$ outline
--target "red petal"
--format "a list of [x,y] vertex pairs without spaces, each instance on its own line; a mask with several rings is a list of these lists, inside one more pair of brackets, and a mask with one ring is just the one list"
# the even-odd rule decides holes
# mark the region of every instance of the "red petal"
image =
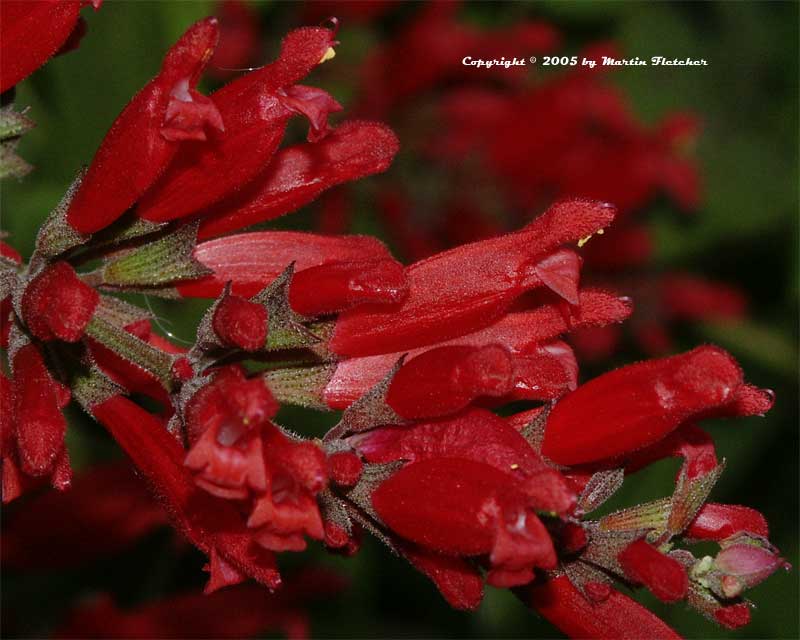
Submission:
[[572,250],[561,250],[550,255],[535,265],[533,271],[543,284],[573,305],[578,305],[578,285],[580,274],[580,267],[581,261],[578,255]]
[[688,578],[685,568],[678,561],[663,554],[643,539],[639,539],[629,545],[619,554],[618,559],[627,577],[636,583],[643,583],[656,597],[665,602],[675,602],[685,598],[688,590]]
[[406,276],[402,265],[394,260],[369,261],[329,263],[298,272],[292,280],[289,298],[291,308],[301,315],[312,316],[334,313],[366,303],[381,304],[400,303],[407,293]]
[[372,503],[380,518],[399,535],[432,550],[451,555],[479,555],[491,553],[492,566],[514,570],[539,566],[555,566],[555,556],[550,538],[534,514],[529,510],[530,500],[517,489],[516,479],[485,464],[457,458],[434,458],[416,462],[403,468],[379,486],[372,496]]
[[312,144],[301,144],[281,150],[274,157],[265,173],[244,189],[206,210],[197,235],[202,240],[278,217],[296,210],[314,200],[325,190],[342,183],[385,171],[398,151],[399,144],[395,134],[383,124],[370,122],[346,122],[338,127],[322,141]]
[[514,365],[508,350],[496,345],[478,348],[454,346],[437,348],[426,352],[401,367],[391,382],[386,398],[387,403],[401,417],[409,419],[432,417],[453,413],[462,409],[479,396],[502,396],[511,392],[514,384]]
[[233,293],[243,296],[254,296],[281,274],[293,262],[296,274],[310,268],[333,263],[385,262],[393,260],[387,248],[377,238],[366,236],[326,236],[308,233],[281,231],[266,231],[239,234],[204,242],[195,247],[194,257],[209,269],[214,270],[214,274],[195,281],[177,285],[180,294],[187,297],[214,297],[221,293],[226,283],[231,280]]
[[37,476],[47,474],[53,471],[59,456],[64,450],[64,438],[66,431],[66,422],[60,410],[63,403],[59,401],[57,384],[52,378],[37,348],[31,344],[26,344],[15,353],[12,366],[14,391],[17,438],[22,467],[26,473]]
[[196,91],[188,89],[188,78],[178,82],[170,93],[170,99],[160,133],[166,139],[172,142],[190,140],[205,141],[207,138],[205,130],[207,126],[224,132],[224,124],[221,115],[212,100]]
[[3,0],[0,6],[0,93],[5,92],[41,66],[61,47],[76,26],[82,2],[78,0],[70,0],[54,2],[32,2],[28,0]]
[[416,568],[430,578],[450,605],[459,610],[474,610],[479,606],[483,596],[483,581],[481,575],[477,569],[462,559],[440,555],[423,550],[411,545],[401,545],[402,553]]
[[720,541],[742,531],[766,538],[769,534],[767,521],[761,513],[753,509],[738,505],[730,505],[711,503],[706,503],[700,510],[695,518],[683,534],[691,539]]
[[278,98],[281,103],[293,112],[304,115],[309,119],[310,126],[307,138],[309,142],[316,142],[324,138],[328,134],[329,130],[327,119],[330,113],[342,111],[343,107],[329,94],[323,90],[302,85],[294,85],[278,92]]
[[449,457],[466,459],[487,464],[506,473],[528,477],[547,469],[546,465],[522,436],[502,419],[487,410],[473,408],[452,417],[435,421],[416,423],[410,426],[380,428],[352,438],[358,450],[369,462],[382,463],[401,459],[411,462],[433,458]]
[[680,636],[650,611],[628,597],[612,589],[604,601],[590,602],[572,585],[565,575],[528,588],[521,592],[522,599],[562,631],[573,638],[594,638],[600,640],[639,640],[646,638],[653,640],[681,640]]
[[559,464],[579,464],[615,456],[653,444],[692,416],[710,408],[726,405],[733,398],[742,381],[741,370],[733,358],[723,350],[713,347],[700,347],[690,352],[667,358],[647,361],[621,368],[592,380],[565,397],[557,404],[548,418],[543,446],[543,454]]
[[242,574],[234,567],[225,561],[219,554],[216,549],[212,549],[208,563],[204,566],[204,570],[208,571],[210,575],[208,582],[202,592],[207,595],[215,592],[223,588],[239,584],[247,580],[247,576]]
[[146,193],[137,206],[137,214],[144,219],[160,222],[176,219],[197,212],[246,185],[261,172],[279,145],[292,112],[278,100],[278,90],[289,86],[319,63],[332,42],[332,31],[319,28],[294,30],[284,39],[278,60],[272,64],[239,78],[211,95],[225,125],[225,132],[202,145],[184,145],[162,178]]
[[218,35],[216,19],[208,18],[194,24],[166,54],[160,73],[136,95],[117,118],[101,144],[68,210],[67,219],[71,226],[81,233],[93,233],[109,225],[131,207],[169,165],[178,147],[161,133],[175,83],[187,81],[192,86],[196,83],[215,46]]

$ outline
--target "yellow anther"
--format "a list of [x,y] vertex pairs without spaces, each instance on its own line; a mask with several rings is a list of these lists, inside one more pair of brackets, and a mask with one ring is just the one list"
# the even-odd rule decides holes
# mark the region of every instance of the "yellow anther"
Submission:
[[[590,234],[584,238],[579,239],[577,244],[578,248],[582,248],[592,237],[595,234]],[[594,233],[598,235],[603,235],[604,233],[604,229],[600,229]]]
[[511,464],[510,467],[511,470],[515,470],[519,468],[519,464],[513,463],[515,464]]
[[324,54],[320,60],[319,64],[321,64],[325,62],[334,58],[336,54],[335,50],[331,47],[329,47]]

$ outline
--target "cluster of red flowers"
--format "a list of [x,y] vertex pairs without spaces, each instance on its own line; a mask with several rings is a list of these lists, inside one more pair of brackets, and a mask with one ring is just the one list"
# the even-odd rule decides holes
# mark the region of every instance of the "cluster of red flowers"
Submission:
[[[378,122],[350,121],[331,128],[327,115],[342,108],[325,90],[298,84],[316,66],[334,57],[335,30],[303,27],[286,35],[276,61],[232,81],[208,97],[195,89],[220,35],[216,19],[196,22],[167,53],[160,71],[128,104],[104,139],[91,163],[43,225],[28,262],[2,244],[2,335],[11,374],[2,381],[2,502],[45,480],[63,491],[72,483],[62,410],[72,399],[109,431],[156,493],[173,526],[208,557],[208,593],[252,579],[273,590],[281,585],[276,553],[304,550],[309,538],[338,553],[355,554],[363,531],[373,534],[432,580],[452,606],[472,610],[482,599],[484,583],[516,589],[520,598],[570,635],[602,637],[675,637],[664,623],[615,588],[641,584],[665,602],[685,601],[711,619],[732,629],[749,621],[749,605],[741,594],[785,564],[767,540],[766,521],[751,508],[706,502],[722,469],[709,436],[695,423],[711,417],[760,415],[771,407],[772,393],[747,384],[732,356],[713,346],[628,366],[579,385],[577,361],[562,336],[577,329],[614,325],[632,313],[631,300],[580,283],[582,259],[574,248],[612,224],[619,213],[611,204],[582,198],[563,199],[517,231],[458,246],[404,266],[376,238],[275,231],[224,234],[292,212],[333,186],[386,170],[399,148],[395,134]],[[150,315],[110,294],[128,291],[173,298],[214,297],[190,349],[179,348],[152,331]],[[685,459],[671,496],[594,519],[590,515],[620,487],[626,476],[666,456]],[[122,614],[106,603],[73,621],[70,633],[83,635],[105,620],[144,636],[164,634],[164,627],[147,626],[191,607],[178,600],[138,614]],[[307,439],[274,421],[282,403],[343,411],[340,422],[321,439]],[[127,490],[131,511],[108,499],[100,515],[105,527],[132,538],[161,522],[140,494]],[[15,48],[40,64],[57,48],[30,37],[27,11],[3,23]],[[308,142],[279,149],[289,120],[297,114],[309,119]],[[697,558],[680,543],[718,541],[719,553]],[[503,418],[490,410],[518,400],[536,402],[533,408]],[[147,411],[131,398],[144,395],[161,404],[160,413]],[[237,596],[262,607],[260,593],[238,587]],[[494,41],[466,33],[465,42],[491,50]],[[31,65],[2,81],[13,84],[36,67]]]

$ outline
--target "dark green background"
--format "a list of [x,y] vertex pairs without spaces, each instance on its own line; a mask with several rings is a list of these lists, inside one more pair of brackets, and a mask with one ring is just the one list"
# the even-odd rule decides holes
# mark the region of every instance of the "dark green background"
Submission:
[[[641,117],[650,123],[671,110],[692,110],[701,115],[706,125],[697,149],[706,183],[704,205],[688,220],[665,203],[656,203],[648,212],[659,238],[657,267],[686,269],[740,285],[752,299],[751,316],[742,324],[695,326],[680,333],[681,349],[711,340],[730,350],[741,361],[750,382],[776,390],[778,401],[769,416],[708,425],[729,465],[713,496],[715,501],[742,503],[762,510],[770,521],[773,541],[796,567],[798,562],[797,314],[798,94],[798,4],[769,2],[663,3],[615,2],[545,2],[537,3],[472,3],[464,11],[464,19],[488,25],[512,24],[525,16],[551,20],[566,35],[566,52],[573,52],[593,41],[612,37],[627,55],[706,58],[710,66],[691,69],[636,67],[615,71],[613,81],[624,87]],[[140,2],[107,0],[99,13],[84,10],[90,29],[79,50],[51,61],[18,87],[17,105],[27,106],[38,127],[23,140],[19,152],[37,167],[25,180],[2,184],[2,228],[12,233],[11,242],[27,256],[37,228],[68,185],[77,169],[89,160],[108,127],[127,101],[158,69],[163,52],[192,21],[213,11],[212,2]],[[352,588],[336,600],[311,606],[312,628],[317,637],[411,636],[416,637],[554,637],[555,631],[519,605],[511,594],[491,589],[477,614],[451,612],[429,582],[370,540],[358,557],[346,561],[317,551],[281,559],[285,567],[317,562],[336,567],[352,578]],[[97,590],[111,590],[125,605],[142,602],[201,581],[200,557],[178,558],[167,536],[159,534],[122,557],[104,560],[83,571],[33,575],[3,574],[3,618],[12,610],[21,627],[13,631],[35,636],[45,633],[73,599]],[[777,575],[750,593],[757,606],[750,626],[734,634],[718,629],[682,605],[666,607],[645,594],[640,597],[683,634],[692,637],[798,637],[798,572]],[[335,64],[351,64],[364,56],[371,45],[391,36],[400,21],[420,7],[408,2],[370,27],[343,25]],[[99,428],[75,416],[68,440],[77,467],[116,452]],[[677,462],[663,462],[636,477],[615,503],[629,503],[669,493]],[[258,11],[273,48],[286,30],[300,24],[298,3],[258,3]],[[348,107],[352,88],[327,67],[309,81],[330,91]],[[322,428],[318,416],[286,411],[282,422],[310,434]],[[377,229],[368,206],[359,210],[358,229]],[[176,322],[175,334],[190,338],[192,325]],[[309,215],[289,217],[285,223],[302,225]],[[156,309],[169,319],[172,307],[159,303]],[[641,354],[626,353],[618,361],[630,361]]]

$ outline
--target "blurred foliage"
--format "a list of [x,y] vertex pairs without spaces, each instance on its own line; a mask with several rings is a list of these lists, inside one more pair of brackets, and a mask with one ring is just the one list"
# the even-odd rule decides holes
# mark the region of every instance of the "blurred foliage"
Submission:
[[[692,217],[683,217],[661,203],[649,213],[658,233],[660,266],[678,267],[738,284],[753,300],[749,321],[736,325],[713,324],[687,329],[680,346],[687,348],[706,340],[717,342],[739,357],[750,382],[776,390],[778,402],[768,417],[709,426],[729,466],[714,494],[715,501],[747,504],[763,511],[771,524],[772,539],[796,568],[798,564],[797,310],[798,98],[798,4],[793,2],[724,2],[706,3],[583,2],[548,0],[538,3],[469,3],[464,12],[470,21],[489,24],[510,23],[527,16],[549,20],[565,33],[565,52],[575,52],[590,41],[613,38],[627,55],[707,58],[709,65],[697,68],[624,67],[613,74],[645,121],[654,121],[670,110],[691,110],[701,115],[705,126],[698,150],[706,179],[704,206]],[[56,58],[17,88],[17,106],[26,106],[38,126],[20,144],[20,154],[37,167],[25,180],[2,184],[2,226],[21,253],[30,254],[37,228],[82,164],[88,163],[108,127],[132,95],[157,71],[164,50],[192,21],[214,10],[211,1],[163,1],[155,2],[108,0],[97,14],[83,11],[90,28],[78,51]],[[518,604],[512,594],[491,589],[477,615],[451,611],[426,579],[370,540],[356,558],[343,560],[316,549],[304,554],[283,554],[282,565],[289,568],[312,562],[334,566],[350,577],[353,585],[343,596],[311,608],[312,629],[317,637],[553,637],[554,630]],[[3,618],[12,615],[19,629],[31,636],[44,635],[72,601],[96,590],[111,590],[124,604],[148,600],[201,582],[200,555],[181,559],[167,536],[159,534],[122,557],[106,559],[85,570],[42,575],[3,575]],[[683,606],[663,606],[647,594],[636,595],[688,637],[798,638],[798,572],[776,575],[751,593],[758,606],[750,626],[734,634],[717,628]],[[370,27],[342,25],[338,64],[357,63],[373,44],[395,33],[397,19],[389,15]],[[68,445],[77,467],[118,452],[103,432],[75,412]],[[677,466],[662,462],[627,484],[614,504],[627,504],[668,494]],[[276,42],[286,29],[298,24],[298,3],[257,3],[268,37]],[[305,433],[318,433],[328,419],[297,410],[284,410],[280,420]],[[163,327],[184,339],[191,338],[201,304]],[[378,233],[374,219],[361,215],[356,231]],[[174,317],[174,303],[152,302],[158,316]],[[349,90],[318,82],[348,106]],[[279,223],[295,227],[312,219],[303,212]],[[397,9],[404,15],[419,8],[411,2]],[[641,354],[627,353],[620,361],[634,360]]]

